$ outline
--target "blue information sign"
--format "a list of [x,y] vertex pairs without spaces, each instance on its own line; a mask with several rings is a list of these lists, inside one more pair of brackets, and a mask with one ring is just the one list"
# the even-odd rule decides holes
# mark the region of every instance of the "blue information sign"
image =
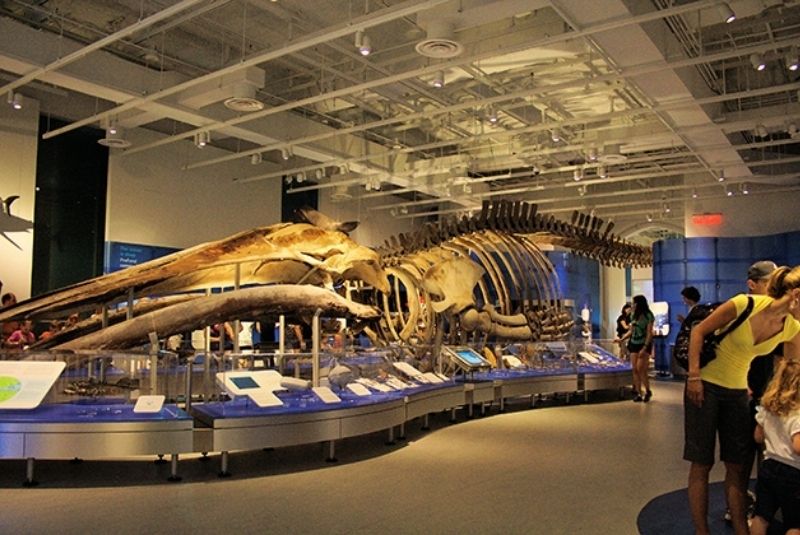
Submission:
[[105,243],[105,259],[104,272],[108,273],[139,264],[179,251],[181,249],[173,248],[144,245],[110,241]]

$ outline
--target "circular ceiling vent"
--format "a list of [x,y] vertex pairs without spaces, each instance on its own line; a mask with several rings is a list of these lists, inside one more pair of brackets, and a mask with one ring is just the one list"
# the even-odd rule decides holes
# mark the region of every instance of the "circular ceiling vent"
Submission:
[[597,161],[607,164],[619,164],[627,161],[627,156],[620,153],[620,144],[616,144],[612,145],[606,145],[604,149],[602,154],[597,156]]
[[333,202],[342,202],[353,199],[353,195],[349,191],[348,185],[336,185],[333,191],[330,195],[330,200]]
[[248,97],[239,97],[235,96],[224,100],[224,106],[234,111],[243,112],[253,112],[262,110],[264,108],[264,104],[260,101],[254,98]]
[[461,55],[464,49],[462,44],[452,39],[444,38],[428,38],[418,42],[415,46],[415,50],[422,56],[434,58],[452,58]]
[[426,26],[426,38],[422,40],[415,45],[415,50],[422,56],[434,58],[452,58],[461,55],[464,50],[463,46],[455,37],[454,24],[450,21],[445,19],[429,21]]
[[111,148],[126,148],[132,146],[131,142],[125,139],[113,138],[102,138],[97,141],[98,144]]
[[129,147],[133,144],[123,136],[122,129],[117,127],[117,128],[107,128],[105,137],[97,140],[98,144],[111,148],[125,148]]

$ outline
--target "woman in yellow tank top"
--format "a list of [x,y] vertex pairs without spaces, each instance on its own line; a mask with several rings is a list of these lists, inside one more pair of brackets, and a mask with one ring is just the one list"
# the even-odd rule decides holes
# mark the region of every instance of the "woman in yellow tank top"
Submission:
[[789,358],[800,359],[800,265],[794,268],[782,267],[774,271],[769,281],[767,296],[753,295],[754,304],[753,309],[745,321],[726,336],[717,348],[716,358],[701,369],[699,356],[704,337],[721,329],[735,320],[747,305],[747,295],[738,295],[721,305],[707,318],[692,330],[689,348],[689,367],[684,399],[685,419],[684,459],[691,462],[688,490],[691,513],[697,534],[708,534],[708,476],[715,459],[715,441],[719,434],[720,456],[726,467],[725,490],[735,534],[748,534],[748,528],[745,515],[746,491],[749,474],[743,473],[752,439],[748,404],[747,373],[750,363],[756,356],[768,353],[780,343],[784,343],[784,355]]

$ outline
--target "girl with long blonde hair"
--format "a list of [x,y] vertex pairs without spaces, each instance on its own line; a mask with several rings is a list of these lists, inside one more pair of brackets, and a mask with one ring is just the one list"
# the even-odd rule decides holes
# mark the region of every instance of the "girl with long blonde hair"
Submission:
[[782,510],[784,528],[788,534],[800,535],[800,361],[783,359],[765,392],[756,416],[758,424],[755,433],[756,441],[765,444],[765,460],[759,472],[756,490],[757,497],[755,514],[751,528],[751,535],[764,535],[777,510]]

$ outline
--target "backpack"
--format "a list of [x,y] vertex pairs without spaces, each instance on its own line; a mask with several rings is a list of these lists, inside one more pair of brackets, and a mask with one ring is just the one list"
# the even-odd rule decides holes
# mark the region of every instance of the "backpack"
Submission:
[[[673,358],[683,369],[688,371],[689,365],[689,343],[692,329],[710,315],[716,309],[723,303],[717,302],[713,303],[695,305],[684,320],[677,334],[673,350]],[[718,334],[708,334],[704,340],[701,350],[701,368],[715,358],[715,351],[716,347],[728,333],[735,329],[744,322],[752,310],[754,303],[752,297],[748,296],[748,304],[735,320],[725,330]]]

